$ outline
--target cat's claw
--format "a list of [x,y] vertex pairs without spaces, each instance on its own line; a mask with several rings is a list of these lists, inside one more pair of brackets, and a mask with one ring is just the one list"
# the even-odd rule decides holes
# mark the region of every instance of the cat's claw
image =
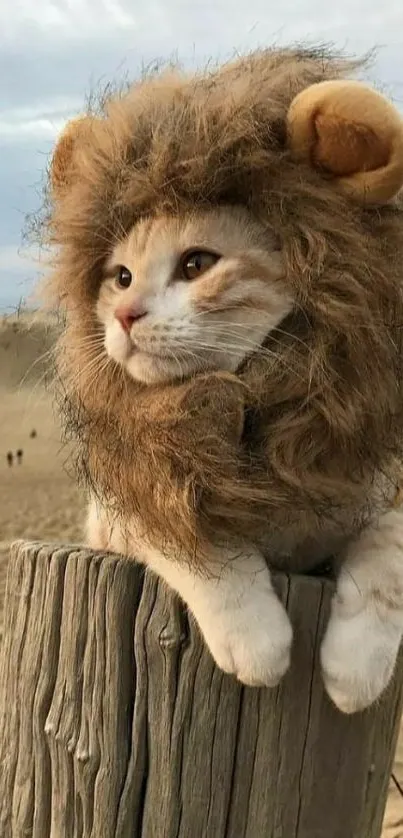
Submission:
[[223,611],[208,625],[203,625],[203,631],[206,641],[219,668],[225,672],[234,674],[244,685],[276,687],[289,667],[292,638],[292,628],[285,609],[272,590],[263,596],[263,592],[247,606],[237,610],[228,609]]
[[399,648],[401,636],[401,629],[392,623],[381,618],[375,609],[367,607],[355,614],[347,616],[333,612],[322,644],[320,656],[325,687],[334,704],[343,712],[349,714],[364,710],[380,697],[387,686],[392,676]]

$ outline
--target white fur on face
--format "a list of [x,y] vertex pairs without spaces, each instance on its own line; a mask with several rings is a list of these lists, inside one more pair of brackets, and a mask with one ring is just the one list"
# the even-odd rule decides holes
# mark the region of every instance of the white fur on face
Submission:
[[[216,369],[235,371],[246,356],[257,349],[271,330],[276,327],[291,309],[292,302],[282,281],[283,263],[279,250],[270,250],[270,237],[254,225],[242,211],[224,210],[182,222],[177,219],[166,219],[134,228],[127,238],[116,246],[108,265],[108,272],[122,264],[132,273],[133,281],[128,289],[119,288],[114,278],[106,279],[101,287],[96,313],[105,327],[105,347],[108,355],[124,367],[134,379],[149,384],[169,381],[179,377],[184,378],[203,370]],[[218,252],[223,257],[201,277],[189,282],[174,277],[181,255],[191,248]],[[146,316],[133,323],[129,335],[116,317],[116,309],[138,303],[147,311]]]

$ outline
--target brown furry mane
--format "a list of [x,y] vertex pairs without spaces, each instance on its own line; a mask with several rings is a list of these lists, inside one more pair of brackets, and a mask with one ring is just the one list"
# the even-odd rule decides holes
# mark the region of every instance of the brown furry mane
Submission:
[[[295,528],[305,535],[352,508],[360,521],[370,505],[371,486],[378,472],[394,481],[393,463],[402,457],[402,295],[403,217],[400,201],[373,210],[356,205],[334,189],[330,177],[292,159],[285,144],[285,118],[293,96],[314,82],[348,76],[354,65],[321,50],[270,50],[255,53],[217,71],[188,77],[180,73],[160,74],[133,86],[125,96],[106,101],[102,118],[93,118],[90,141],[77,150],[74,163],[77,176],[67,191],[54,201],[47,227],[49,242],[57,248],[56,264],[47,285],[50,298],[67,308],[67,327],[58,349],[59,374],[63,385],[65,418],[78,443],[83,478],[123,515],[138,514],[151,538],[176,542],[190,556],[204,540],[234,537],[264,542],[267,529]],[[277,358],[252,356],[235,377],[213,374],[166,387],[144,388],[106,366],[95,387],[89,381],[83,340],[97,328],[94,307],[102,267],[114,242],[141,217],[163,213],[186,214],[199,208],[242,204],[278,237],[285,257],[287,280],[298,303],[294,312],[268,340]]]

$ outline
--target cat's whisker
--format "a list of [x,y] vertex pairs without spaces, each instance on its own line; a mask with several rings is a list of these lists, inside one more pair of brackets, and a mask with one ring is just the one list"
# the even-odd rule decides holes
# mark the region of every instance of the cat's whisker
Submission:
[[105,365],[111,363],[111,359],[104,353],[98,353],[95,357],[90,357],[89,361],[81,368],[77,369],[74,376],[71,379],[70,383],[72,387],[74,387],[79,384],[83,377],[87,378],[88,374],[90,374],[94,369],[96,370],[97,366],[106,361]]
[[[221,346],[205,344],[199,344],[198,347],[204,351],[215,352],[220,351],[228,357],[231,358],[236,358],[239,364],[243,362],[249,355],[253,354],[253,350],[248,347],[241,353],[238,351],[238,347],[234,348],[227,344]],[[304,381],[303,377],[294,369],[289,365],[283,357],[267,350],[266,351],[262,349],[260,352],[267,355],[273,363],[279,364],[292,375],[296,377],[301,381]],[[197,359],[201,362],[203,362],[203,357],[202,355]]]
[[[51,373],[52,367],[50,362],[40,376],[29,390],[25,404],[23,417],[24,415],[24,419],[28,411],[36,408],[42,398],[43,399],[45,395],[41,390],[43,384]],[[31,364],[18,385],[17,392],[21,393],[25,382],[28,376],[39,363],[48,360],[50,361],[54,353],[54,347],[51,347],[50,349],[43,353]],[[37,395],[38,390],[40,394],[36,401],[32,403],[33,398]]]
[[29,375],[38,364],[42,362],[46,359],[50,359],[54,352],[54,348],[52,347],[37,358],[36,358],[28,368],[23,377],[19,383],[18,388],[18,392],[22,388],[26,380]]
[[[74,348],[75,352],[81,349],[86,357],[90,353],[98,352],[102,355],[105,351],[105,336],[103,335],[98,337],[88,337],[88,339],[81,338],[74,343]],[[64,354],[62,349],[59,354],[63,359]]]
[[[118,244],[127,237],[127,231],[124,226],[121,220],[116,213],[113,220],[116,225],[117,229],[116,230],[108,228],[102,232],[105,234],[103,237],[106,242],[111,245],[112,248]],[[104,196],[99,191],[98,196],[102,204],[107,210],[109,213],[109,206],[106,204]],[[100,238],[103,236],[98,234],[97,237]]]
[[[25,403],[24,407],[23,418],[25,419],[26,415],[30,412],[35,411],[40,402],[46,397],[46,392],[45,387],[42,386],[46,378],[49,374],[49,370],[45,370],[40,377],[35,383],[33,387],[29,389]],[[38,395],[38,396],[33,403],[33,398]]]
[[[201,365],[203,360],[202,357],[197,355],[198,354],[189,349],[180,346],[179,350],[178,350],[185,359],[190,358],[192,358],[196,363],[195,365],[198,369]],[[182,376],[184,376],[183,372],[182,371]]]
[[[111,360],[107,355],[102,362],[98,367],[96,365],[91,378],[86,382],[86,386],[83,391],[82,396],[83,400],[87,399],[88,394],[107,367],[111,365]],[[115,368],[115,364],[112,368],[114,375]]]
[[112,367],[112,374],[113,376],[116,370],[116,365],[114,362],[111,366],[110,358],[106,358],[103,363],[101,363],[99,367],[94,369],[93,376],[91,382],[88,382],[88,388],[91,389],[107,367]]
[[104,335],[104,327],[100,324],[99,327],[93,329],[81,338],[79,339],[89,339],[92,337],[100,336]]
[[90,342],[87,344],[76,344],[75,350],[77,355],[77,350],[84,355],[82,356],[87,358],[89,354],[93,354],[95,352],[99,352],[101,355],[105,350],[104,344],[103,340],[98,342]]
[[[268,347],[263,346],[258,342],[242,337],[239,341],[239,334],[229,332],[216,335],[218,339],[216,345],[221,350],[231,346],[233,349],[237,349],[241,352],[247,352],[248,354],[258,352],[263,355],[274,357],[279,360],[286,361],[286,357],[283,355]],[[231,344],[228,342],[232,340]]]
[[[271,350],[265,347],[261,347],[259,344],[253,343],[243,346],[240,344],[231,344],[227,342],[223,343],[211,343],[200,340],[192,341],[192,348],[215,353],[218,351],[224,353],[228,356],[238,358],[240,362],[248,355],[258,350],[260,354],[264,355],[274,362],[279,363],[293,375],[296,375],[302,381],[302,377],[290,366],[282,356]],[[183,341],[179,344],[185,348]],[[201,362],[204,359],[200,358]]]
[[[241,341],[248,339],[237,332],[237,323],[235,329],[230,329],[226,324],[218,329],[213,326],[203,327],[203,332],[209,332],[214,335],[221,334],[224,336],[233,337],[239,341],[239,345],[241,348]],[[295,339],[308,350],[309,354],[314,361],[317,362],[317,355],[305,342],[298,338]],[[277,339],[273,333],[269,332],[269,335],[272,342],[283,347],[283,345],[281,341]],[[320,366],[323,376],[328,379],[328,374],[321,360]],[[264,353],[270,348],[264,347],[260,344],[256,344],[256,347]],[[285,335],[294,338],[294,335],[292,333],[284,332]],[[281,362],[285,363],[285,359],[283,357]],[[289,360],[291,356],[287,355],[287,360]],[[196,334],[200,334],[199,329]],[[280,355],[278,355],[278,359],[280,360]],[[239,324],[243,326],[247,324]]]
[[[223,306],[209,308],[208,312],[203,311],[197,312],[192,315],[192,320],[196,321],[202,318],[206,318],[211,314],[226,313],[230,311],[235,311],[239,312],[241,307],[239,303],[234,303],[223,308]],[[203,328],[210,326],[213,328],[217,325],[234,325],[238,328],[249,329],[251,328],[249,323],[243,323],[226,320],[215,320],[210,324],[207,322],[203,324]],[[260,306],[247,305],[247,310],[252,311],[262,318],[262,325],[264,325],[266,315]],[[284,335],[299,341],[303,340],[293,333],[282,329],[280,324],[272,329]],[[307,319],[307,314],[299,304],[293,303],[294,308],[298,308]],[[268,333],[271,331],[268,328]]]
[[119,244],[120,240],[120,239],[119,235],[113,235],[113,233],[110,237],[106,236],[99,232],[97,232],[96,236],[96,240],[102,242],[106,244],[113,250],[114,247]]
[[100,350],[100,351],[104,350],[104,339],[95,339],[84,343],[78,342],[75,346],[75,350],[82,350],[86,353],[95,350]]
[[94,340],[98,340],[103,339],[105,335],[105,331],[104,327],[100,327],[99,329],[93,330],[89,333],[79,338],[75,338],[75,345],[85,344],[87,342]]
[[[251,349],[254,351],[259,350],[273,354],[272,350],[261,346],[260,342],[244,336],[240,336],[235,332],[228,332],[230,333],[219,335],[216,331],[213,335],[219,339],[214,341],[203,340],[203,337],[199,334],[190,337],[190,342],[194,345],[204,345],[212,349],[221,349],[230,348],[241,351],[246,348]],[[236,342],[231,339],[237,338]],[[182,338],[182,340],[186,340],[186,338]]]
[[121,238],[125,238],[127,235],[127,231],[118,215],[116,214],[114,219],[116,222],[118,226],[120,234],[121,234],[119,238],[121,241]]
[[[197,312],[192,315],[193,320],[205,317],[211,314],[227,311],[240,310],[239,304],[229,306],[224,310],[221,306],[217,309],[211,308],[207,312],[203,311]],[[295,333],[282,329],[280,325],[273,327],[273,330],[298,341],[303,342]],[[366,322],[358,322],[354,324],[357,328],[373,330],[373,323],[369,324]],[[294,308],[297,308],[304,316],[310,326],[308,315],[301,305],[294,303]],[[248,305],[247,310],[262,314],[262,308]],[[248,329],[251,325],[247,323],[240,323],[235,321],[234,325],[238,327]],[[214,324],[219,323],[226,325],[232,321],[224,320],[222,321],[214,320],[212,326],[214,329]],[[377,321],[373,317],[373,322],[378,322],[383,325],[387,322],[384,318],[379,317]],[[391,327],[399,328],[399,324],[393,323],[387,324]],[[211,324],[206,323],[202,327],[204,328]],[[403,323],[400,327],[403,328]]]
[[179,369],[181,377],[184,377],[183,366],[180,360],[176,354],[172,350],[172,356]]
[[[203,324],[203,331],[207,331],[214,332],[218,329],[227,329],[234,328],[235,330],[240,329],[249,330],[251,329],[251,325],[247,323],[238,323],[235,321],[215,321],[211,324]],[[312,347],[296,335],[292,333],[282,329],[278,325],[271,330],[269,328],[266,335],[274,342],[280,343],[276,337],[275,333],[281,334],[293,340],[302,345],[311,353],[313,353]]]
[[[98,352],[100,355],[105,353],[104,341],[95,341],[97,342],[89,343],[85,348],[85,356],[91,356],[94,352]],[[81,344],[77,343],[74,348],[81,348]]]

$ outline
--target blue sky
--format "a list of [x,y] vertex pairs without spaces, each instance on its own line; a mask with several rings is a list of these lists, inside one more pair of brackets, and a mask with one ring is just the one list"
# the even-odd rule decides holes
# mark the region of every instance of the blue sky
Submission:
[[143,64],[175,55],[187,66],[201,65],[209,59],[227,59],[233,52],[259,46],[305,40],[333,42],[350,53],[361,54],[369,48],[378,47],[378,57],[369,77],[381,84],[403,111],[403,0],[389,0],[382,8],[378,0],[339,0],[335,5],[319,0],[284,0],[280,3],[261,0],[207,0],[91,0],[11,0],[0,4],[0,310],[12,310],[22,296],[27,297],[43,267],[35,262],[21,238],[25,215],[39,206],[38,189],[47,159],[58,133],[68,118],[80,111],[91,86],[126,74],[135,78]]

